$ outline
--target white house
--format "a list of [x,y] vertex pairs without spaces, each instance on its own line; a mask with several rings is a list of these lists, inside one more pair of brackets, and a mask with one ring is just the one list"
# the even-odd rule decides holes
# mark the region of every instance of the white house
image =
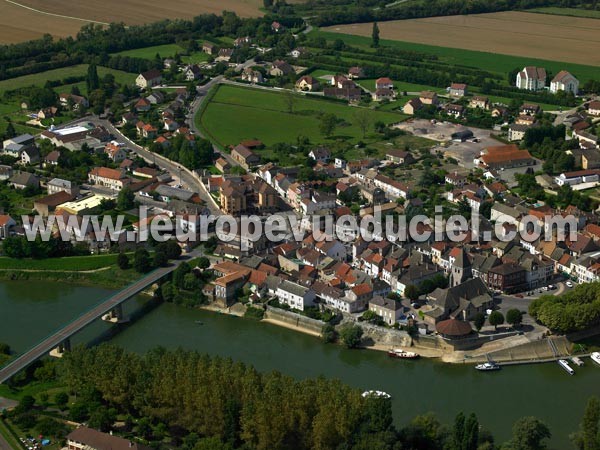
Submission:
[[284,303],[291,307],[291,308],[303,311],[307,307],[313,305],[316,296],[314,291],[309,288],[287,280],[283,280],[277,287],[275,294],[279,302]]
[[568,71],[562,70],[551,80],[550,89],[551,93],[556,93],[559,91],[571,92],[575,95],[578,93],[579,81],[571,74]]
[[546,83],[546,72],[544,68],[540,68],[532,66],[528,66],[523,68],[523,70],[517,73],[516,80],[516,87],[520,89],[533,90],[539,90],[544,88]]
[[600,171],[596,170],[582,170],[578,171],[570,172],[560,174],[559,176],[555,177],[555,181],[558,186],[568,185],[572,186],[584,183],[597,183],[600,179]]
[[136,80],[136,84],[139,88],[144,89],[151,88],[160,85],[162,81],[162,75],[160,70],[154,69],[149,71],[139,74]]
[[391,299],[386,298],[379,296],[377,296],[369,301],[369,310],[373,312],[382,318],[385,323],[391,326],[399,320],[402,314],[403,307],[402,307],[401,303]]

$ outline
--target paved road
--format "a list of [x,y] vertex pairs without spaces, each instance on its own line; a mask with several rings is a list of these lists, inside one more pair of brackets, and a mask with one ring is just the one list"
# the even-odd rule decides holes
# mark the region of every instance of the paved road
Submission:
[[0,436],[0,450],[19,450],[17,449],[13,449],[7,441],[6,441],[2,435],[1,433]]
[[[60,344],[67,339],[123,302],[142,291],[149,286],[176,269],[185,259],[179,259],[167,267],[157,269],[134,283],[128,286],[97,306],[85,313],[26,352],[0,370],[0,383],[3,383],[16,374]],[[199,256],[202,252],[199,248],[187,254],[191,257]]]

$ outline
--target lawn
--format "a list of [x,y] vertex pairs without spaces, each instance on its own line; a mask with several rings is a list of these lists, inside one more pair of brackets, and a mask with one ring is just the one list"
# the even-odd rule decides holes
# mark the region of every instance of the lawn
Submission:
[[[412,92],[431,91],[435,92],[439,94],[445,94],[446,90],[442,88],[425,85],[403,82],[394,80],[394,87],[397,92]],[[375,79],[359,79],[356,83],[371,91],[375,91]]]
[[[296,142],[298,136],[304,136],[314,143],[322,143],[327,141],[319,131],[320,113],[333,113],[344,123],[336,129],[333,137],[347,139],[355,142],[362,139],[362,132],[354,124],[358,107],[349,106],[345,103],[305,96],[297,96],[294,107],[294,113],[289,113],[283,93],[242,87],[221,85],[201,116],[195,118],[198,124],[220,146],[235,145],[241,140],[252,138],[260,139],[268,146],[279,142],[292,143]],[[407,116],[399,113],[369,110],[371,122],[380,121],[390,124],[404,120]]]
[[[598,67],[539,59],[491,53],[407,42],[381,39],[380,43],[384,46],[434,55],[438,56],[440,62],[456,65],[478,68],[506,76],[512,69],[533,65],[544,67],[553,73],[557,73],[561,70],[567,70],[574,74],[583,83],[590,79],[597,79],[599,71]],[[341,39],[348,45],[360,47],[366,50],[371,50],[371,38],[367,37],[323,31],[315,29],[311,32],[311,36],[321,36],[330,41]]]
[[116,264],[117,254],[104,254],[103,255],[83,256],[78,256],[59,258],[53,258],[37,260],[33,259],[17,259],[5,257],[0,257],[0,270],[32,270],[73,271],[80,271],[93,270],[111,266]]
[[[85,76],[87,72],[87,64],[81,64],[68,67],[50,70],[45,72],[38,73],[0,81],[0,95],[5,91],[12,90],[33,85],[42,86],[49,80],[53,81],[58,80],[62,80],[68,77],[81,76]],[[135,74],[99,66],[98,71],[99,78],[109,73],[113,74],[117,83],[133,84],[137,75]]]
[[527,12],[540,13],[546,14],[568,16],[588,18],[593,18],[600,19],[600,10],[592,10],[572,8],[548,7],[541,7],[543,8],[528,9]]
[[181,54],[186,51],[180,46],[176,44],[166,44],[164,45],[160,45],[128,50],[122,51],[112,55],[117,55],[131,57],[153,60],[158,53],[161,58],[174,57],[177,53]]
[[210,55],[207,54],[203,52],[196,52],[190,55],[182,56],[181,59],[182,62],[188,64],[197,64],[209,61]]

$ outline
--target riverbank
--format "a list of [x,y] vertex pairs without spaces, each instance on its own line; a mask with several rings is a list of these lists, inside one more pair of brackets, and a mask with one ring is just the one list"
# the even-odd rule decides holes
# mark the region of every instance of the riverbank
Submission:
[[130,284],[132,280],[140,275],[132,269],[126,270],[122,270],[114,266],[104,267],[104,268],[89,270],[62,270],[14,269],[0,269],[0,281],[44,281],[60,283],[67,283],[75,285],[94,287],[98,287],[106,289],[120,289]]

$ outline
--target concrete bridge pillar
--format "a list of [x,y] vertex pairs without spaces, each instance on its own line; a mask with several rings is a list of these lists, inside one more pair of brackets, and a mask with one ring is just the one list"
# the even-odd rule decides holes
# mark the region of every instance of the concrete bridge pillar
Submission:
[[102,316],[102,320],[107,322],[114,323],[123,323],[129,321],[125,317],[123,311],[122,304],[119,304],[106,314]]
[[71,349],[71,345],[70,338],[66,338],[68,339],[63,340],[57,347],[50,351],[50,356],[57,357],[62,357],[64,353],[70,351]]

